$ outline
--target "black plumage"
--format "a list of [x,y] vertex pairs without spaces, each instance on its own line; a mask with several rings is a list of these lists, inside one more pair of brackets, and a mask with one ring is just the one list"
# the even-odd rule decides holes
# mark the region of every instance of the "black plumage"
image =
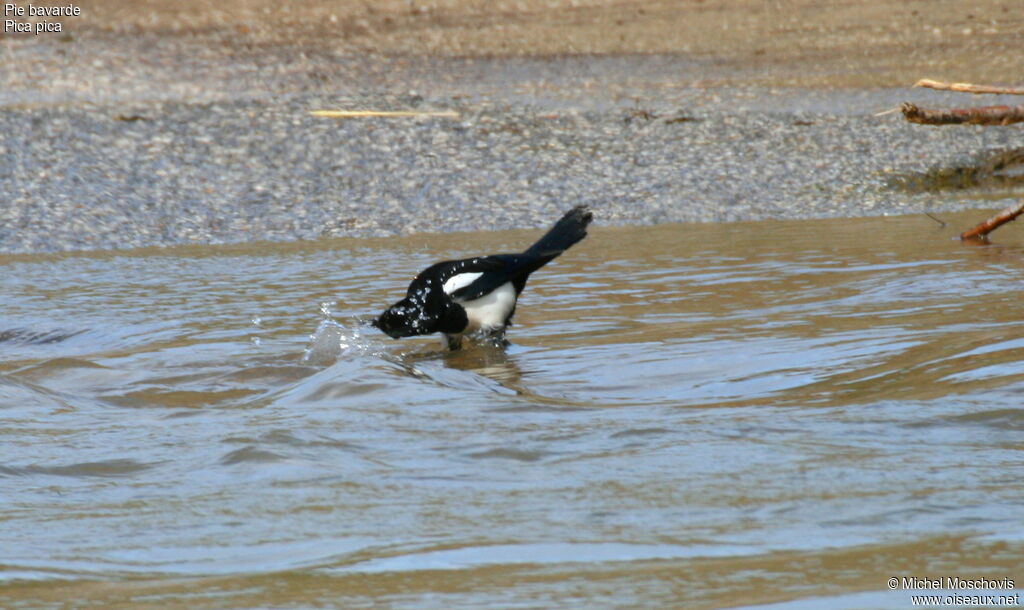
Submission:
[[585,237],[592,215],[587,206],[581,205],[570,210],[538,241],[522,253],[493,255],[436,263],[418,274],[410,284],[406,296],[382,313],[372,324],[393,338],[430,334],[437,332],[444,333],[452,350],[459,348],[463,334],[477,332],[501,339],[515,311],[516,302],[530,275]]

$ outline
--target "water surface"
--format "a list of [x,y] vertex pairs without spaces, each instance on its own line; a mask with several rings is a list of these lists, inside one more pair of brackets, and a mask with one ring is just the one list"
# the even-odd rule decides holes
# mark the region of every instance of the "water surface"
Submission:
[[349,607],[721,607],[785,601],[795,607],[909,607],[909,593],[886,591],[889,576],[1012,577],[1024,583],[1024,494],[1021,490],[1024,377],[1020,227],[996,232],[996,245],[970,246],[950,238],[986,212],[949,215],[947,229],[924,217],[594,229],[587,240],[530,279],[505,351],[484,345],[449,354],[435,338],[393,341],[357,322],[398,298],[414,272],[438,259],[522,249],[537,231],[0,258],[0,605],[103,607],[283,607],[325,604]]

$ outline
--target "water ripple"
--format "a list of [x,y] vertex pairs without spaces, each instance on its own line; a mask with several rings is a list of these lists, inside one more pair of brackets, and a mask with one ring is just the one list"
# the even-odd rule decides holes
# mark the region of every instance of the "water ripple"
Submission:
[[[932,558],[969,556],[971,568],[999,575],[1023,564],[1019,476],[1024,360],[1019,248],[966,247],[908,217],[860,220],[596,229],[587,240],[529,280],[505,349],[476,344],[448,353],[434,337],[393,341],[362,324],[429,262],[515,247],[533,232],[245,247],[21,260],[4,284],[0,361],[1,580],[100,580],[120,592],[124,578],[157,596],[211,592],[210,575],[267,592],[318,585],[328,606],[345,591],[362,590],[385,606],[412,588],[431,598],[459,589],[470,607],[509,605],[500,594],[525,587],[606,587],[610,606],[644,605],[621,593],[636,584],[670,591],[663,600],[712,598],[724,604],[752,595],[740,575],[758,574],[799,596],[811,573],[821,584],[850,579],[851,587],[878,586],[878,565],[930,570]],[[238,605],[288,605],[288,593]]]

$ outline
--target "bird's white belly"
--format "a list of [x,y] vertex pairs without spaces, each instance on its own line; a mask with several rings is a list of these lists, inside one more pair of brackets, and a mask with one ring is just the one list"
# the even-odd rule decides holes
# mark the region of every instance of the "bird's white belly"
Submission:
[[[516,295],[515,290],[511,283],[505,283],[490,293],[474,300],[466,300],[454,299],[465,309],[468,320],[468,325],[464,332],[471,333],[478,330],[489,331],[503,328],[508,317],[516,303]],[[449,279],[444,285],[445,292],[450,294],[470,284],[483,274],[474,272],[459,274]]]
[[505,283],[497,289],[486,295],[475,300],[460,302],[466,312],[469,322],[465,332],[474,332],[478,330],[490,331],[503,328],[507,319],[515,304],[516,300],[515,290],[511,283]]

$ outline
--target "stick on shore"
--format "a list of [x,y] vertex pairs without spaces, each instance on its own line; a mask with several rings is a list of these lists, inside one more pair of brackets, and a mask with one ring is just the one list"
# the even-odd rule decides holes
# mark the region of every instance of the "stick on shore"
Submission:
[[1019,122],[1024,122],[1024,105],[1012,106],[1001,105],[970,108],[938,109],[924,109],[906,101],[900,108],[906,120],[913,123],[932,125],[963,124],[984,125],[1007,125]]
[[326,118],[356,118],[379,117],[430,117],[457,118],[460,116],[458,112],[450,111],[387,111],[365,110],[354,111],[334,110],[314,110],[309,112],[312,116]]
[[968,83],[952,83],[927,79],[921,79],[915,83],[914,87],[920,87],[938,90],[961,92],[976,94],[995,94],[1018,95],[1024,95],[1024,87],[1008,87],[984,85],[980,85]]

